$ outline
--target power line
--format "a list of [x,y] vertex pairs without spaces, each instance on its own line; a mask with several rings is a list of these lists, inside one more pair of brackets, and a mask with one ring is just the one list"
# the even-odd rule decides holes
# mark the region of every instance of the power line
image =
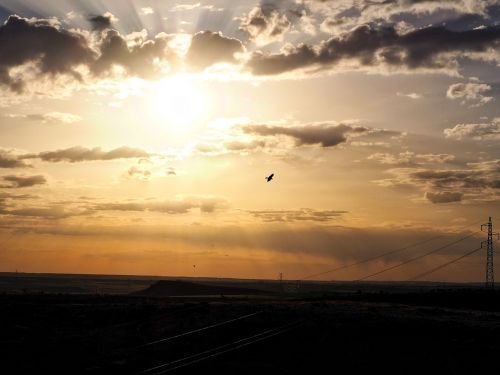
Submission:
[[467,236],[463,237],[448,244],[441,246],[426,253],[409,259],[392,266],[379,271],[358,279],[353,281],[361,281],[373,277],[402,266],[407,264],[413,261],[421,259],[429,255],[431,255],[462,241],[475,235],[475,234],[480,231],[476,231],[471,234]]
[[377,255],[360,261],[355,262],[332,269],[318,273],[310,275],[301,279],[301,280],[305,280],[326,274],[348,268],[365,263],[396,253],[434,240],[444,236],[440,235],[421,241],[399,248]]
[[481,246],[464,254],[448,262],[444,263],[441,265],[427,271],[417,275],[412,278],[407,280],[408,281],[412,281],[428,275],[446,267],[461,260],[462,259],[473,254],[482,249],[483,249],[483,246]]
[[184,367],[227,353],[241,348],[278,335],[286,332],[294,328],[303,323],[303,320],[299,320],[286,324],[276,328],[269,329],[260,333],[219,346],[191,355],[141,371],[136,375],[149,373],[158,374],[162,374]]
[[448,262],[441,264],[441,265],[434,268],[425,272],[419,274],[410,279],[406,280],[409,281],[413,281],[428,275],[446,267],[482,249],[482,247],[479,247],[464,254]]
[[258,311],[253,313],[244,315],[239,317],[224,321],[207,326],[186,332],[165,338],[156,340],[145,344],[140,345],[132,349],[137,349],[149,346],[154,345],[182,337],[210,329],[214,328],[248,318],[262,313],[262,311]]
[[[378,255],[374,256],[358,261],[348,264],[337,267],[332,269],[309,275],[297,280],[305,280],[324,275],[333,272],[345,269],[369,262],[390,255],[403,251],[407,249],[421,245],[432,241],[441,238],[445,237],[445,235],[439,235],[427,239],[406,245],[402,247],[385,252]],[[481,219],[460,228],[459,230],[465,229],[482,221]]]

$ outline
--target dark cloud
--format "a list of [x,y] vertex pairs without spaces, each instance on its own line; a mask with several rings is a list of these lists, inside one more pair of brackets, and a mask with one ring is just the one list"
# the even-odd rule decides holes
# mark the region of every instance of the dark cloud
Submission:
[[291,137],[296,141],[297,145],[306,145],[319,144],[323,147],[331,147],[346,142],[349,136],[363,133],[367,133],[371,130],[365,127],[340,124],[339,125],[323,124],[312,124],[299,126],[289,127],[274,125],[242,125],[242,130],[246,133],[261,136],[276,136],[283,135]]
[[329,222],[337,219],[342,215],[347,213],[347,211],[329,210],[319,210],[307,208],[303,208],[298,210],[255,210],[247,211],[253,216],[266,222],[292,222],[301,221],[324,222]]
[[32,207],[12,209],[0,209],[0,214],[5,215],[17,216],[26,217],[33,217],[47,219],[63,219],[78,215],[76,213],[67,211],[63,208],[58,206],[52,207],[45,207],[41,208],[37,207]]
[[6,85],[15,92],[22,92],[25,83],[22,79],[10,75],[10,69],[31,62],[35,63],[41,75],[54,76],[62,74],[69,75],[77,79],[82,79],[76,68],[80,65],[86,65],[92,62],[96,54],[90,47],[85,37],[77,32],[63,30],[57,25],[47,20],[33,19],[26,19],[12,14],[0,28],[0,84]]
[[104,34],[98,46],[100,54],[96,61],[91,65],[91,69],[94,74],[98,76],[108,72],[115,66],[119,66],[126,70],[127,74],[149,79],[155,78],[161,75],[162,69],[161,62],[167,62],[169,58],[174,59],[175,55],[169,50],[167,44],[170,36],[163,34],[159,34],[153,39],[146,39],[141,36],[137,37],[133,44],[127,43],[127,41],[117,30],[107,30]]
[[37,185],[41,185],[46,184],[47,181],[43,175],[24,176],[10,175],[5,175],[0,177],[0,181],[7,182],[7,184],[1,184],[0,187],[3,188],[14,188],[31,187]]
[[196,68],[202,69],[220,62],[234,63],[237,61],[234,54],[245,51],[241,42],[237,39],[225,37],[219,32],[203,31],[195,34],[192,38],[191,44],[187,53],[186,58],[187,63]]
[[93,30],[101,31],[112,27],[113,23],[117,20],[111,13],[108,12],[104,13],[106,14],[93,16],[88,18],[88,21],[91,23]]
[[[286,223],[272,225],[222,226],[218,227],[209,225],[171,227],[167,226],[108,225],[102,226],[95,225],[75,226],[66,225],[17,227],[18,233],[29,233],[48,234],[90,238],[94,239],[109,238],[126,242],[130,246],[131,241],[143,241],[146,235],[150,241],[159,241],[164,247],[173,244],[199,249],[211,244],[220,249],[242,249],[251,250],[252,254],[257,254],[261,251],[265,251],[267,256],[271,252],[277,255],[284,254],[314,256],[323,257],[322,262],[330,260],[349,263],[372,257],[399,248],[403,245],[419,242],[438,236],[442,237],[431,245],[436,247],[446,244],[470,232],[459,233],[441,228],[432,229],[404,226],[396,228],[392,227],[355,228],[336,225],[290,225]],[[477,247],[478,237],[473,236],[449,250],[448,254],[453,257],[461,254],[468,249]],[[386,264],[408,259],[410,253],[402,251],[383,257],[380,261]],[[427,246],[411,248],[412,255],[419,255],[429,250]],[[303,277],[314,272],[305,270],[295,277]],[[331,269],[337,265],[320,267],[319,271]],[[367,274],[367,269],[363,268],[358,271],[361,276]],[[332,273],[330,277],[334,278],[339,277],[340,273]],[[372,266],[381,269],[379,263]],[[348,277],[352,280],[351,270]],[[439,264],[443,260],[435,260]]]
[[457,187],[466,188],[496,188],[499,176],[494,171],[474,170],[423,170],[409,174],[411,179],[418,181],[430,183],[433,186],[437,188]]
[[34,195],[28,194],[12,194],[4,192],[0,192],[0,199],[7,199],[18,200],[35,199],[39,197]]
[[28,19],[13,15],[0,27],[0,84],[6,85],[16,92],[22,92],[24,87],[23,74],[19,74],[15,77],[10,74],[11,69],[27,63],[34,63],[40,75],[54,77],[61,75],[69,76],[79,81],[83,79],[77,69],[82,66],[87,67],[95,77],[108,74],[117,66],[123,68],[125,74],[137,76],[148,79],[155,78],[164,72],[166,61],[171,65],[176,63],[177,56],[167,46],[170,37],[162,32],[152,39],[148,39],[146,34],[138,33],[128,38],[123,36],[116,31],[108,28],[114,18],[110,13],[105,15],[92,17],[90,21],[95,29],[104,30],[95,40],[87,35],[74,31],[65,30],[54,20]]
[[427,192],[425,196],[430,201],[435,204],[444,203],[460,202],[462,200],[463,194],[464,193],[458,192],[441,192],[435,193],[431,192]]
[[467,164],[467,169],[422,169],[415,171],[414,169],[404,168],[395,169],[388,171],[397,176],[392,179],[376,181],[383,186],[390,186],[394,187],[403,186],[412,187],[426,191],[426,198],[432,202],[437,203],[443,203],[447,201],[457,201],[461,200],[474,201],[498,201],[500,195],[497,190],[500,189],[500,160],[493,160]]
[[28,164],[23,161],[18,159],[17,156],[11,154],[11,153],[4,151],[0,150],[0,168],[23,168],[30,167],[32,166]]
[[295,47],[287,46],[280,53],[274,54],[255,52],[247,63],[247,67],[256,75],[272,75],[305,68],[324,68],[333,66],[344,60],[355,61],[357,65],[366,67],[385,66],[409,70],[422,69],[455,69],[457,62],[455,57],[468,53],[474,53],[485,52],[491,49],[497,49],[500,45],[500,26],[490,26],[477,29],[462,31],[453,31],[441,26],[435,26],[414,30],[404,34],[398,34],[394,26],[382,26],[362,25],[340,36],[336,36],[315,46],[301,44]]
[[44,161],[53,162],[59,162],[63,161],[70,162],[77,162],[101,160],[109,160],[127,158],[135,158],[148,157],[149,155],[147,152],[141,149],[123,146],[109,151],[103,151],[100,147],[88,148],[77,146],[75,147],[53,151],[48,151],[35,154],[31,154],[23,155],[22,158],[27,159],[31,159],[38,158]]

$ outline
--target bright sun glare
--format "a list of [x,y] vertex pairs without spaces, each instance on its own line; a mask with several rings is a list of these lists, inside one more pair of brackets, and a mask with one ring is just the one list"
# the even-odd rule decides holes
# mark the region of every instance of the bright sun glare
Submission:
[[190,126],[194,124],[201,119],[206,110],[206,99],[201,89],[195,81],[185,76],[180,75],[162,80],[157,84],[153,94],[152,107],[155,117],[171,129],[175,129],[182,132],[190,129]]

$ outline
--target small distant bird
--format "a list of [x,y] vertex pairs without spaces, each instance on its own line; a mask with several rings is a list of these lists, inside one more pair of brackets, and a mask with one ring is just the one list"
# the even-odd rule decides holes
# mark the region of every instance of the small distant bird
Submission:
[[274,175],[274,173],[264,178],[268,181],[266,182],[269,182],[273,179]]

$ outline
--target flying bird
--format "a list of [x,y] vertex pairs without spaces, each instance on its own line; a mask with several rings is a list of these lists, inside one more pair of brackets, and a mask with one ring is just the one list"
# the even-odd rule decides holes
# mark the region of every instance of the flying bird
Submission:
[[268,181],[266,182],[270,182],[273,178],[274,177],[274,173],[272,173],[272,174],[264,178]]

